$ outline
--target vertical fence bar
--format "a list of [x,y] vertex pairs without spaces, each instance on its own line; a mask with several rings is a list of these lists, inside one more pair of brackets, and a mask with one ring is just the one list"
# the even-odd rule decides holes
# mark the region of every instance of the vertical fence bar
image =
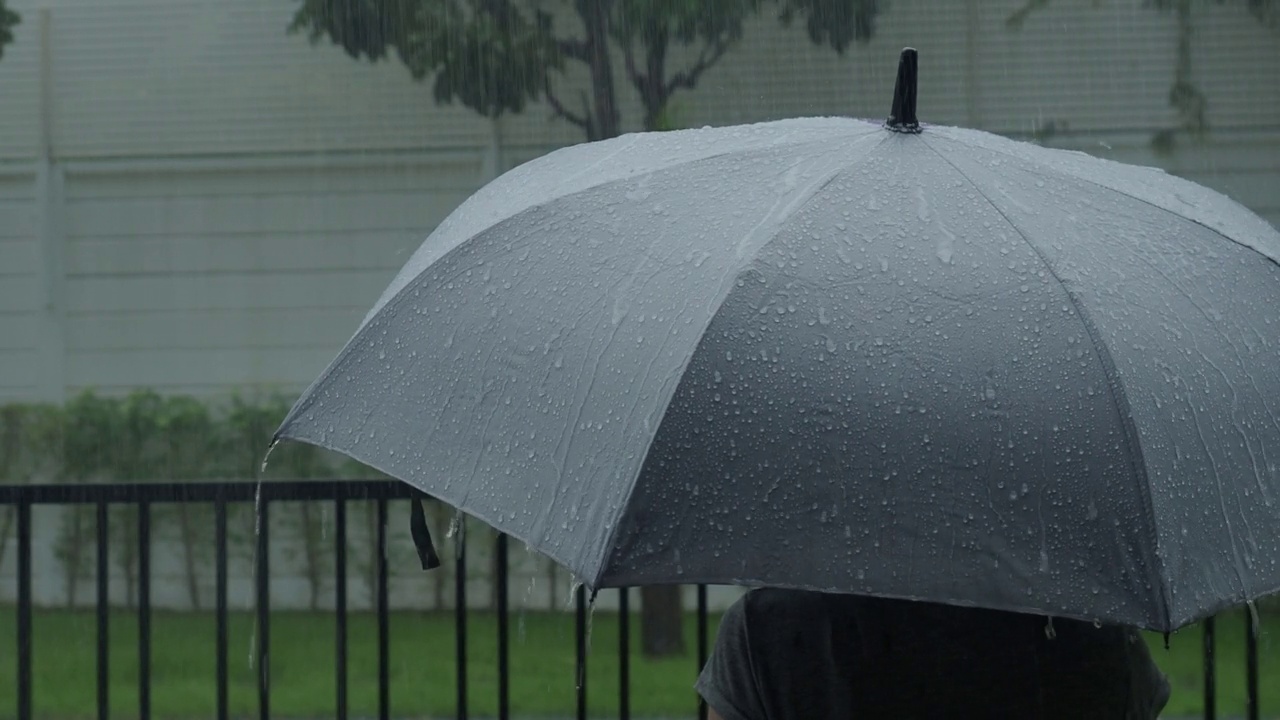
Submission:
[[577,685],[577,720],[587,720],[587,672],[586,663],[587,641],[587,607],[585,586],[578,585],[575,594],[575,602],[576,606],[575,621]]
[[498,636],[498,720],[509,720],[509,629],[508,606],[508,536],[499,532],[496,542],[495,557],[497,575],[496,579]]
[[17,507],[18,555],[17,560],[18,583],[17,614],[17,720],[30,720],[32,716],[32,660],[31,653],[32,635],[31,518],[31,504],[20,500]]
[[466,720],[468,716],[467,665],[467,640],[466,545],[465,518],[460,516],[456,519],[457,525],[455,536],[455,624],[457,680],[457,720]]
[[1258,677],[1258,659],[1256,609],[1250,604],[1245,610],[1246,666],[1246,720],[1260,720]]
[[618,640],[619,654],[619,720],[630,720],[629,698],[630,692],[630,629],[629,588],[623,587],[618,589],[619,597],[619,636]]
[[227,506],[225,496],[220,492],[215,502],[215,604],[215,627],[216,711],[218,720],[228,720],[228,646],[227,619],[228,573]]
[[138,610],[139,694],[139,717],[143,720],[149,720],[151,700],[150,695],[151,673],[151,584],[150,553],[151,547],[150,532],[150,503],[144,500],[137,503],[138,578],[139,582]]
[[255,560],[256,573],[255,578],[257,639],[256,661],[258,666],[257,683],[259,720],[270,720],[270,705],[269,646],[270,637],[269,534],[269,499],[260,495],[256,502],[255,525],[256,529]]
[[1203,621],[1203,714],[1204,720],[1216,720],[1216,668],[1215,645],[1215,620],[1212,616]]
[[99,720],[106,720],[110,717],[109,704],[109,646],[108,545],[108,505],[100,500],[96,505],[96,592],[97,648],[97,699]]
[[336,498],[335,503],[335,591],[336,635],[335,639],[336,677],[336,716],[338,720],[347,720],[348,714],[347,683],[347,530],[346,503],[343,498]]
[[380,720],[389,720],[389,621],[387,547],[387,516],[388,510],[386,498],[381,497],[376,501],[377,539],[376,557],[377,589],[378,657],[378,716]]
[[[708,597],[706,584],[698,584],[697,590],[696,630],[697,636],[697,673],[701,671],[707,660],[708,648]],[[706,720],[708,716],[708,708],[705,702],[699,696],[698,701],[698,720]]]

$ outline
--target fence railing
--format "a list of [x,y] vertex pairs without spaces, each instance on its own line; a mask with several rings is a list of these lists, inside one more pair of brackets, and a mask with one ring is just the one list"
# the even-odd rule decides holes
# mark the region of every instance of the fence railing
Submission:
[[[273,502],[333,502],[335,575],[347,577],[347,503],[372,500],[376,506],[375,589],[377,626],[378,718],[390,718],[388,573],[386,524],[388,502],[422,497],[417,491],[399,481],[272,481],[259,484],[244,482],[138,483],[71,485],[0,485],[0,506],[16,507],[17,665],[15,699],[18,720],[33,718],[32,673],[32,583],[32,506],[37,505],[94,505],[96,510],[96,681],[98,718],[109,718],[109,680],[108,509],[115,504],[136,507],[138,718],[151,718],[151,508],[152,504],[213,503],[214,513],[216,718],[228,719],[228,505],[253,502],[255,510],[254,583],[257,632],[256,655],[258,716],[271,718],[270,637],[270,539],[268,513]],[[509,684],[508,539],[498,534],[495,548],[496,586],[498,718],[510,718]],[[457,678],[456,718],[468,718],[467,659],[467,575],[465,532],[456,537],[454,619]],[[347,583],[337,581],[334,585],[336,691],[334,717],[348,719]],[[587,683],[588,598],[580,585],[575,593],[576,718],[587,719]],[[630,718],[630,589],[622,588],[618,592],[619,719]],[[1246,718],[1259,719],[1257,621],[1252,613],[1245,613]],[[1216,701],[1215,619],[1203,622],[1204,719],[1214,720]],[[696,661],[699,669],[708,655],[708,603],[706,586],[696,586]],[[706,718],[706,706],[697,705],[698,718]]]

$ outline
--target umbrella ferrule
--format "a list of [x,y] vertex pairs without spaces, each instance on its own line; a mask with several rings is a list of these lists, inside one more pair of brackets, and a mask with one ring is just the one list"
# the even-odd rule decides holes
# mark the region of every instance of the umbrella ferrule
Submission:
[[922,131],[916,115],[918,63],[918,53],[914,48],[906,47],[901,52],[891,112],[885,123],[886,128],[895,132],[917,134]]

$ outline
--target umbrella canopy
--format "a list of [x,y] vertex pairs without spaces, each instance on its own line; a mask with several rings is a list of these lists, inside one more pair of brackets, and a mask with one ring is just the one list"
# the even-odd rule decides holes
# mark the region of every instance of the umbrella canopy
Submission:
[[1222,195],[1154,170],[916,121],[912,52],[889,124],[830,117],[629,136],[563,149],[510,171],[465,201],[425,242],[390,285],[337,358],[296,404],[277,435],[329,447],[406,481],[562,562],[590,587],[693,582],[781,586],[927,600],[1129,624],[1167,631],[1280,586],[1280,232]]

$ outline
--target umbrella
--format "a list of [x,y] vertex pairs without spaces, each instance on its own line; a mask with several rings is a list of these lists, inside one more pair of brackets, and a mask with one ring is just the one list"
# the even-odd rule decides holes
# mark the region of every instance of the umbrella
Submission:
[[1167,631],[1280,588],[1280,233],[1220,194],[1162,173],[959,128],[922,125],[915,118],[915,51],[904,51],[890,121],[814,118],[621,137],[559,150],[504,174],[460,205],[407,262],[334,361],[301,397],[277,433],[353,456],[506,532],[565,565],[590,588],[671,583],[766,585],[923,600],[1120,623]]

